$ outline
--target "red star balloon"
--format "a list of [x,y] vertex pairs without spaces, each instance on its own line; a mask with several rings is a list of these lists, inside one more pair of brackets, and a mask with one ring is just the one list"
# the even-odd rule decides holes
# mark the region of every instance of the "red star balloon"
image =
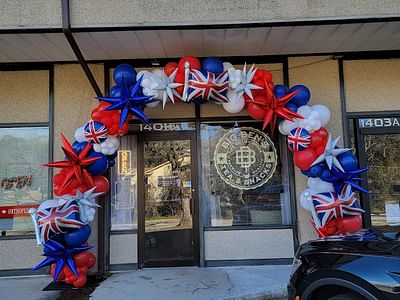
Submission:
[[66,175],[60,189],[60,193],[68,189],[68,188],[76,179],[81,185],[83,181],[85,183],[90,183],[91,186],[93,186],[93,182],[91,176],[85,168],[92,164],[92,163],[97,160],[101,157],[96,157],[90,158],[86,157],[91,148],[91,144],[89,142],[78,155],[75,150],[63,134],[61,134],[63,145],[62,149],[66,155],[67,161],[60,161],[43,164],[43,166],[61,168],[66,170]]
[[301,90],[296,90],[285,95],[279,98],[276,97],[269,83],[264,79],[265,87],[265,97],[264,101],[255,100],[251,102],[258,105],[261,109],[265,111],[263,126],[263,131],[269,124],[270,126],[271,135],[274,132],[276,123],[278,117],[291,121],[293,121],[293,118],[298,118],[303,119],[303,117],[295,112],[292,111],[285,107],[285,105]]

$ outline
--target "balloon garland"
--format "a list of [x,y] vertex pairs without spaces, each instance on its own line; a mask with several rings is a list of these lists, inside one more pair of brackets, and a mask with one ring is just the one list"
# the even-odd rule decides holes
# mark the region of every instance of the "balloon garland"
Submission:
[[91,113],[91,120],[75,131],[73,145],[61,134],[66,160],[43,165],[61,169],[53,178],[53,191],[58,198],[42,202],[37,211],[31,209],[38,245],[43,245],[45,259],[32,270],[51,265],[51,273],[55,281],[64,281],[77,287],[85,286],[87,272],[96,262],[95,256],[89,252],[92,247],[87,244],[91,231],[89,223],[95,218],[96,197],[108,192],[109,184],[104,175],[108,168],[114,166],[119,146],[118,136],[128,133],[129,122],[134,116],[145,124],[151,123],[144,112],[146,108],[153,107],[162,102],[163,109],[168,104],[213,102],[219,104],[229,113],[237,113],[246,108],[252,119],[263,120],[263,129],[268,128],[273,135],[277,124],[281,133],[288,136],[288,147],[294,154],[294,163],[308,179],[308,187],[300,196],[300,204],[311,213],[313,225],[321,237],[354,232],[361,228],[361,209],[353,189],[368,192],[356,182],[362,179],[357,176],[368,169],[358,169],[357,158],[348,150],[337,147],[338,138],[333,140],[324,126],[330,121],[330,110],[325,106],[320,104],[309,106],[310,90],[301,84],[289,89],[282,85],[274,85],[271,72],[251,66],[247,71],[246,63],[242,70],[237,70],[231,64],[214,57],[205,58],[201,63],[196,57],[188,56],[177,62],[170,62],[162,69],[136,72],[132,66],[125,64],[117,66],[113,74],[115,84],[107,97],[97,97],[99,104]]

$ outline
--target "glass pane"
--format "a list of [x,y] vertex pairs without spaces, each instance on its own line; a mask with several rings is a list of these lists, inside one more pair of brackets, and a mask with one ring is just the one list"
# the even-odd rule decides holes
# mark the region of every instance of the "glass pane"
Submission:
[[193,259],[193,254],[192,218],[191,211],[192,192],[191,175],[191,161],[190,140],[163,140],[161,141],[149,141],[144,143],[145,214],[145,259],[171,260],[176,260]]
[[[268,145],[264,145],[265,134],[261,133],[262,139],[258,139],[258,134],[253,135],[245,133],[254,129],[261,129],[262,124],[253,122],[244,122],[240,123],[234,123],[202,124],[201,128],[202,150],[202,200],[209,209],[208,221],[211,226],[218,226],[291,224],[290,202],[288,180],[286,147],[280,148],[280,136],[276,135],[269,140]],[[229,132],[236,132],[231,136],[232,143],[224,141],[224,135]],[[219,159],[228,163],[218,171]],[[276,161],[276,169],[273,170],[272,161]],[[251,188],[245,185],[259,182]],[[218,145],[222,146],[222,151],[217,150]],[[264,180],[264,176],[270,176],[269,179]],[[223,151],[224,147],[232,150]],[[232,131],[235,127],[239,130]],[[283,138],[282,143],[286,143]],[[230,176],[230,180],[225,179]],[[245,127],[249,129],[240,129]]]
[[118,155],[115,160],[115,165],[111,170],[111,230],[128,230],[137,228],[137,176],[137,136],[133,135],[127,135],[120,138],[120,147],[117,153]]
[[373,226],[382,227],[399,226],[400,222],[400,153],[399,149],[400,141],[400,134],[383,134],[381,135],[365,135],[364,139],[367,162],[369,168],[368,175],[368,187],[370,194],[371,222]]
[[28,212],[30,207],[37,208],[43,200],[48,199],[48,175],[49,169],[40,165],[49,161],[48,149],[49,145],[49,131],[48,127],[21,127],[17,128],[0,128],[0,176],[1,180],[0,201],[0,230],[2,235],[8,235],[33,234],[34,230],[32,220]]

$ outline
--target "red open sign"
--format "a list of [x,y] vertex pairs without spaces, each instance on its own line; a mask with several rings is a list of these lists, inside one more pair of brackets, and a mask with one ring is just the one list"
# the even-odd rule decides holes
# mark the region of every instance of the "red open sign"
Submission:
[[29,205],[25,205],[7,206],[0,206],[0,218],[6,218],[23,217],[30,216],[29,211],[30,208],[34,208],[36,209],[40,206],[38,205],[33,204]]

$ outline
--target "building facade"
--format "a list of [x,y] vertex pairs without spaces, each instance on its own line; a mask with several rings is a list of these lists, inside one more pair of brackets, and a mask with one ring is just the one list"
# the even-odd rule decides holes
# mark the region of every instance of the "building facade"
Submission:
[[[50,161],[63,160],[60,137],[61,131],[73,142],[74,131],[89,120],[92,109],[96,107],[98,93],[107,94],[113,84],[112,72],[119,63],[129,63],[137,69],[157,68],[186,55],[201,57],[218,56],[240,69],[246,62],[271,71],[275,83],[290,86],[302,83],[311,90],[311,104],[320,103],[330,108],[332,114],[328,129],[335,136],[342,136],[344,145],[353,149],[357,155],[360,167],[370,166],[366,185],[372,193],[360,199],[366,212],[363,219],[364,226],[389,226],[400,200],[399,162],[400,128],[400,93],[397,86],[400,79],[400,4],[396,1],[223,1],[204,3],[193,1],[99,1],[44,1],[1,2],[0,35],[0,80],[2,108],[0,112],[0,176],[2,183],[0,202],[0,275],[23,274],[41,260],[42,248],[37,248],[28,209],[52,197],[52,171],[38,165]],[[217,148],[234,128],[260,129],[262,124],[251,119],[245,110],[237,114],[229,114],[220,106],[213,104],[180,104],[145,109],[153,124],[151,128],[133,120],[128,134],[120,139],[121,144],[115,166],[109,171],[110,191],[100,202],[90,241],[95,247],[98,272],[132,269],[144,267],[188,265],[211,266],[250,264],[289,263],[300,243],[317,237],[310,223],[310,215],[298,204],[298,197],[306,187],[306,178],[294,167],[283,136],[269,136],[276,151],[276,168],[268,182],[254,189],[240,190],[227,183],[216,167],[215,160],[224,151]]]

